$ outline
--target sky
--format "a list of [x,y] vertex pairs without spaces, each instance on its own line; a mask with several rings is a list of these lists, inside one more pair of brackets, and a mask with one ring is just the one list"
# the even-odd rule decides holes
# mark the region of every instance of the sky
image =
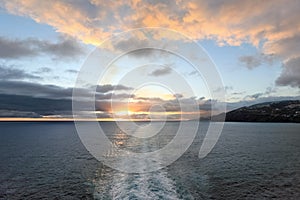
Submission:
[[[271,101],[300,99],[300,2],[296,0],[277,0],[269,1],[247,0],[217,0],[213,1],[195,0],[188,1],[178,0],[137,0],[127,1],[81,0],[76,1],[64,0],[43,1],[33,0],[0,0],[0,117],[3,121],[11,118],[47,120],[72,118],[72,93],[84,66],[90,64],[94,52],[101,48],[102,58],[109,57],[113,58],[133,47],[143,47],[149,45],[149,39],[154,39],[163,43],[167,41],[182,52],[196,57],[212,60],[211,64],[202,64],[204,68],[216,68],[222,80],[226,96],[224,100],[214,99],[212,93],[217,92],[218,88],[211,90],[203,76],[195,71],[191,63],[167,51],[150,49],[127,53],[112,61],[104,77],[96,83],[89,82],[90,78],[107,69],[99,62],[92,63],[94,70],[85,75],[86,81],[80,83],[80,98],[75,102],[86,102],[89,95],[95,94],[95,111],[83,108],[76,118],[89,118],[93,112],[100,120],[124,119],[147,120],[151,117],[159,120],[166,117],[172,120],[189,119],[216,114],[217,110],[211,110],[213,102],[223,101],[227,103],[227,110],[262,102]],[[155,34],[147,31],[138,31],[128,37],[120,38],[121,33],[149,27],[154,27],[177,32],[180,36],[170,34],[164,35],[164,31]],[[188,46],[192,41],[202,47],[203,51],[196,51]],[[197,112],[190,107],[193,103],[197,104]],[[182,36],[189,38],[187,42]],[[161,84],[148,84],[156,82]]]

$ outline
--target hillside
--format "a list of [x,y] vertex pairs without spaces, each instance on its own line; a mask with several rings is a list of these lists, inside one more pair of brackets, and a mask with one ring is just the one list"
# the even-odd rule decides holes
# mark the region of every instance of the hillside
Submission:
[[289,101],[269,102],[257,104],[251,106],[245,107],[240,108],[226,113],[226,121],[245,122],[296,122],[300,123],[300,101],[298,100],[292,100],[294,101]]

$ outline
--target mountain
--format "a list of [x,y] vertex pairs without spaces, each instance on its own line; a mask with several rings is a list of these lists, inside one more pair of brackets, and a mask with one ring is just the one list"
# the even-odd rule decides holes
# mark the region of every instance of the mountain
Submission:
[[[300,123],[300,100],[287,100],[289,101],[268,102],[257,104],[251,106],[239,108],[226,113],[226,121],[231,122],[295,122]],[[213,121],[218,121],[225,113],[212,117]]]

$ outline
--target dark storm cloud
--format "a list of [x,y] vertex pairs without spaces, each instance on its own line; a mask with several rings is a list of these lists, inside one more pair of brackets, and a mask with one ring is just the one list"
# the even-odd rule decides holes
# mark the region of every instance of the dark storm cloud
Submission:
[[39,40],[31,38],[21,40],[19,39],[12,39],[8,38],[0,37],[0,58],[5,59],[15,59],[23,57],[30,57],[37,56],[42,54],[49,55],[57,59],[60,58],[72,58],[80,55],[84,53],[84,51],[80,44],[74,39],[61,37],[59,41],[55,43],[47,41]]
[[21,69],[14,68],[13,66],[6,66],[0,65],[0,80],[14,80],[31,79],[42,79],[41,77],[28,73]]

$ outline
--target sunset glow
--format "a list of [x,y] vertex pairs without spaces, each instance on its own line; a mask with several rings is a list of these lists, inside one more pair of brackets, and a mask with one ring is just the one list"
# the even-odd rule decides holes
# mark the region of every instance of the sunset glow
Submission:
[[[89,110],[82,110],[83,116],[72,116],[72,92],[79,74],[90,54],[105,42],[103,58],[109,57],[114,58],[104,76],[97,84],[94,115],[101,121],[113,120],[113,115],[119,120],[149,120],[150,115],[157,120],[161,117],[166,117],[170,120],[195,119],[195,114],[207,117],[218,112],[209,108],[218,100],[212,98],[211,94],[221,89],[217,88],[209,91],[205,77],[194,69],[189,61],[162,49],[155,51],[148,49],[137,51],[130,51],[119,57],[119,52],[135,47],[143,47],[149,43],[150,36],[155,39],[168,40],[176,47],[196,58],[205,54],[187,48],[188,41],[162,30],[153,35],[141,29],[146,28],[170,30],[185,36],[201,46],[215,65],[222,79],[226,93],[227,110],[268,101],[299,99],[300,54],[299,49],[299,22],[297,14],[300,2],[292,0],[288,5],[282,0],[257,2],[253,1],[231,1],[226,3],[197,0],[187,1],[153,1],[134,0],[125,2],[117,1],[88,1],[84,3],[59,0],[52,1],[24,0],[1,1],[0,64],[0,106],[0,121],[19,120],[47,121],[56,120],[68,121],[74,118],[91,120]],[[95,70],[86,74],[86,85],[82,85],[82,101],[94,83],[88,83],[88,79],[94,75],[96,70],[105,68],[99,60],[95,60]],[[118,35],[133,30],[141,30],[135,36],[115,41]],[[197,102],[199,109],[196,113],[189,113],[191,100]],[[166,111],[153,112],[148,111],[153,105],[160,105]],[[149,83],[159,82],[161,85],[142,85],[142,81]],[[168,86],[176,86],[176,91],[169,90]],[[182,100],[183,105],[179,105],[177,100]],[[203,66],[208,65],[203,58]],[[181,106],[187,110],[182,111]]]

